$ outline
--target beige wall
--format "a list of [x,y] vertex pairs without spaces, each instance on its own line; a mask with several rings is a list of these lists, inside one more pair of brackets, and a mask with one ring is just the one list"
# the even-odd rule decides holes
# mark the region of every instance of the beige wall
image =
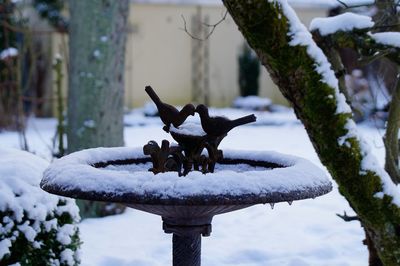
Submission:
[[180,15],[183,14],[190,16],[193,11],[190,7],[184,7],[176,8],[172,6],[165,6],[132,4],[130,11],[130,18],[129,22],[130,32],[127,43],[126,70],[125,76],[126,84],[126,103],[128,107],[141,106],[148,98],[144,91],[145,85],[152,85],[154,89],[158,92],[161,98],[172,103],[185,103],[191,98],[190,89],[191,76],[189,71],[191,67],[190,58],[191,49],[190,40],[178,27],[182,21]]
[[[184,24],[181,16],[183,15],[187,22],[187,28],[191,31],[191,17],[196,14],[196,9],[201,8],[202,19],[209,15],[209,24],[215,23],[221,19],[226,9],[222,6],[207,6],[160,4],[146,4],[132,3],[130,8],[128,41],[126,46],[125,103],[129,108],[142,106],[149,99],[144,90],[145,85],[151,85],[159,93],[161,98],[170,103],[182,105],[192,100],[192,38],[183,30]],[[224,21],[219,24],[208,40],[209,50],[209,74],[210,104],[216,106],[229,106],[234,98],[238,96],[239,91],[237,79],[238,67],[237,58],[244,40],[229,14]],[[260,78],[260,95],[271,98],[275,103],[282,103],[286,102],[279,91],[272,82],[264,68],[262,68]],[[68,43],[67,37],[54,32],[52,40],[52,54],[61,52],[64,58],[68,58],[66,55]],[[325,16],[326,10],[322,9],[304,9],[297,9],[300,17],[307,27],[313,17]],[[67,75],[65,75],[63,85],[67,87]]]
[[[142,106],[144,102],[149,100],[144,91],[144,86],[151,84],[165,101],[175,104],[184,104],[191,101],[191,71],[192,67],[191,46],[192,39],[182,29],[184,25],[181,15],[186,18],[188,28],[190,31],[191,16],[196,13],[196,6],[186,5],[140,4],[136,3],[131,5],[129,24],[130,24],[130,31],[127,44],[126,71],[126,106],[131,107]],[[237,74],[238,70],[237,57],[241,46],[244,40],[233,21],[228,15],[226,20],[219,25],[209,39],[209,80],[211,94],[210,103],[217,106],[226,106],[230,105],[234,97],[238,96]],[[260,95],[267,97],[278,103],[286,102],[268,76],[267,72],[263,68],[260,80]],[[220,19],[225,10],[223,6],[201,6],[203,18],[206,14],[210,17],[210,23],[215,23]],[[307,27],[313,17],[320,16],[325,16],[326,10],[320,9],[298,9],[300,17]]]

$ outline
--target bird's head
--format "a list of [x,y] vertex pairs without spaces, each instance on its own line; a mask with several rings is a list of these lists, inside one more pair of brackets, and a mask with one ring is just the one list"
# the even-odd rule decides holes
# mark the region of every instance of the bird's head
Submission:
[[170,144],[168,140],[164,140],[162,141],[161,150],[164,151],[168,152],[169,150],[169,146]]
[[208,109],[205,105],[201,104],[197,106],[195,110],[195,111],[201,115],[202,114],[206,114],[208,113]]
[[158,146],[157,142],[153,141],[149,141],[148,144],[146,144],[143,148],[143,153],[146,155],[150,155],[158,152],[160,149],[159,144]]
[[184,106],[182,110],[182,112],[183,110],[186,114],[194,116],[195,112],[195,108],[193,104],[188,104]]

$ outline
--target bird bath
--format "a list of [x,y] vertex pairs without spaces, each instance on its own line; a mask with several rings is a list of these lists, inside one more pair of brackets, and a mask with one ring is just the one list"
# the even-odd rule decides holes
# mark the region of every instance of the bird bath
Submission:
[[[218,130],[219,135],[214,135],[212,130],[203,130],[206,126],[168,122],[164,113],[164,130],[169,132],[179,145],[172,145],[164,139],[160,147],[155,141],[151,141],[142,148],[100,148],[85,150],[71,154],[53,162],[45,172],[40,186],[48,192],[63,196],[81,199],[122,203],[129,207],[161,216],[164,233],[173,233],[173,265],[200,265],[201,236],[210,236],[212,218],[217,215],[245,208],[257,204],[288,202],[321,196],[331,190],[332,186],[322,170],[304,159],[274,152],[258,151],[250,151],[218,150],[218,146],[231,128],[226,126],[227,131]],[[250,115],[246,119],[236,120],[240,124],[254,119]],[[186,113],[184,119],[192,113]]]

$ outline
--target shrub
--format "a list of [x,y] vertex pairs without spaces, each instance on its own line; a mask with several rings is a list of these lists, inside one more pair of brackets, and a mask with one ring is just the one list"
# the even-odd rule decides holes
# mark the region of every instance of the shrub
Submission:
[[247,43],[244,43],[242,49],[241,53],[238,58],[239,68],[239,81],[240,95],[243,96],[258,95],[259,89],[259,84],[260,64],[259,60],[254,51],[249,47]]
[[39,185],[43,172],[48,165],[46,161],[27,152],[5,149],[0,149],[0,265],[8,265],[12,264],[21,265],[79,265],[79,257],[78,250],[80,243],[78,232],[78,228],[75,223],[79,220],[78,208],[73,200],[52,195],[40,189]]

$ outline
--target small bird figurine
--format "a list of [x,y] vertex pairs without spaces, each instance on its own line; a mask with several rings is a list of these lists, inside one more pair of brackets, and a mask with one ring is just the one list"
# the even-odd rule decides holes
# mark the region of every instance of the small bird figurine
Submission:
[[199,113],[202,127],[205,132],[210,136],[215,137],[219,137],[224,135],[228,133],[233,128],[238,126],[256,121],[256,118],[254,114],[233,120],[224,117],[218,116],[214,117],[210,117],[206,105],[201,104],[196,107],[196,112]]
[[151,171],[156,174],[165,171],[164,166],[169,154],[169,143],[166,139],[162,141],[162,146],[160,147],[155,141],[151,141],[143,147],[143,153],[146,155],[150,155],[153,163],[153,167],[148,170]]
[[145,86],[145,90],[155,104],[158,110],[160,118],[165,125],[163,128],[166,132],[169,132],[171,124],[177,128],[184,122],[189,115],[193,116],[195,112],[195,108],[192,104],[188,104],[183,107],[181,111],[179,111],[173,106],[162,102],[151,86]]

